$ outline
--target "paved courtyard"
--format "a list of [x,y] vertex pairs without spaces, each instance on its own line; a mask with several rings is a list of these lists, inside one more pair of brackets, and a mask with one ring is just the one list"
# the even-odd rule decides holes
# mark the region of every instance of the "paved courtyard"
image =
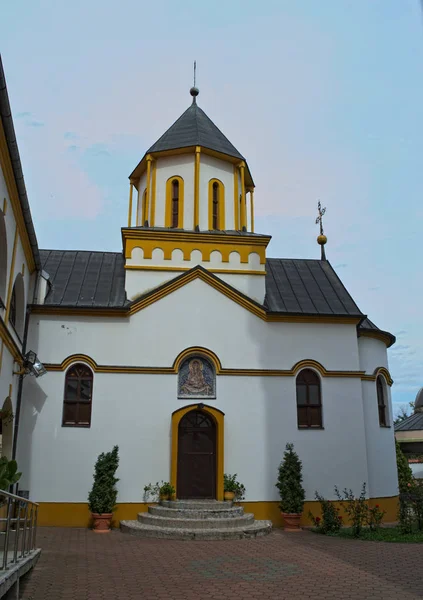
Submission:
[[391,544],[328,538],[307,532],[287,534],[277,529],[269,536],[252,540],[217,542],[190,542],[140,539],[115,531],[108,535],[97,535],[86,529],[40,528],[37,540],[43,551],[37,567],[21,586],[21,598],[25,600],[168,600],[236,598],[240,600],[274,598],[290,600],[311,598],[315,599],[409,600],[423,597],[422,545],[412,544]]

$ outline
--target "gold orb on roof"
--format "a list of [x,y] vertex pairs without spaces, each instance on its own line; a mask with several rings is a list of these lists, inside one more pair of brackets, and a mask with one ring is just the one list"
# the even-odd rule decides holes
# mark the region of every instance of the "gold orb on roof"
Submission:
[[317,237],[317,241],[319,245],[325,245],[327,242],[327,236],[322,234]]

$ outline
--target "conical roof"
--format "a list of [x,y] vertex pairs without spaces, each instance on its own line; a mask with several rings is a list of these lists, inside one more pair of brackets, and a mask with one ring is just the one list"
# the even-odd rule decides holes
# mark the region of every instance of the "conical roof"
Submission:
[[245,159],[198,105],[194,101],[191,105],[179,118],[148,150],[147,154],[152,153],[173,150],[186,147],[199,146],[243,160]]

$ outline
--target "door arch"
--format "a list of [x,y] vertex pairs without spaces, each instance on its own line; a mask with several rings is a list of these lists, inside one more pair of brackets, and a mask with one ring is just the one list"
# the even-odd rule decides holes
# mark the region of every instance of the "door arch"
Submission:
[[[224,439],[224,413],[216,408],[202,404],[193,404],[179,409],[172,414],[172,445],[171,468],[171,483],[176,489],[177,497],[215,498],[223,501]],[[201,474],[202,467],[207,472],[202,479]]]

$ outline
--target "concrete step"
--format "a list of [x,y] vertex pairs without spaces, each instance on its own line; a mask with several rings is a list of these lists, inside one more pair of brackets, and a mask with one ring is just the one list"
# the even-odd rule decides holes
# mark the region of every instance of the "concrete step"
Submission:
[[229,518],[203,518],[197,519],[168,517],[156,516],[145,512],[138,514],[138,522],[144,525],[149,526],[163,528],[195,530],[200,529],[232,529],[248,527],[254,523],[254,514],[250,513],[235,517]]
[[128,520],[120,522],[121,531],[129,534],[146,538],[170,539],[179,540],[197,540],[201,541],[252,538],[269,534],[272,529],[272,522],[266,520],[256,521],[252,524],[241,528],[199,529],[180,529],[160,527],[145,525],[137,521],[129,521]]
[[152,515],[168,518],[200,519],[220,518],[225,519],[238,517],[244,515],[244,510],[242,506],[234,506],[230,508],[226,507],[217,510],[212,508],[200,509],[169,508],[162,506],[148,506],[148,513]]
[[167,508],[176,509],[201,510],[226,510],[232,507],[234,503],[230,502],[211,500],[175,500],[173,501],[160,501],[159,505]]

